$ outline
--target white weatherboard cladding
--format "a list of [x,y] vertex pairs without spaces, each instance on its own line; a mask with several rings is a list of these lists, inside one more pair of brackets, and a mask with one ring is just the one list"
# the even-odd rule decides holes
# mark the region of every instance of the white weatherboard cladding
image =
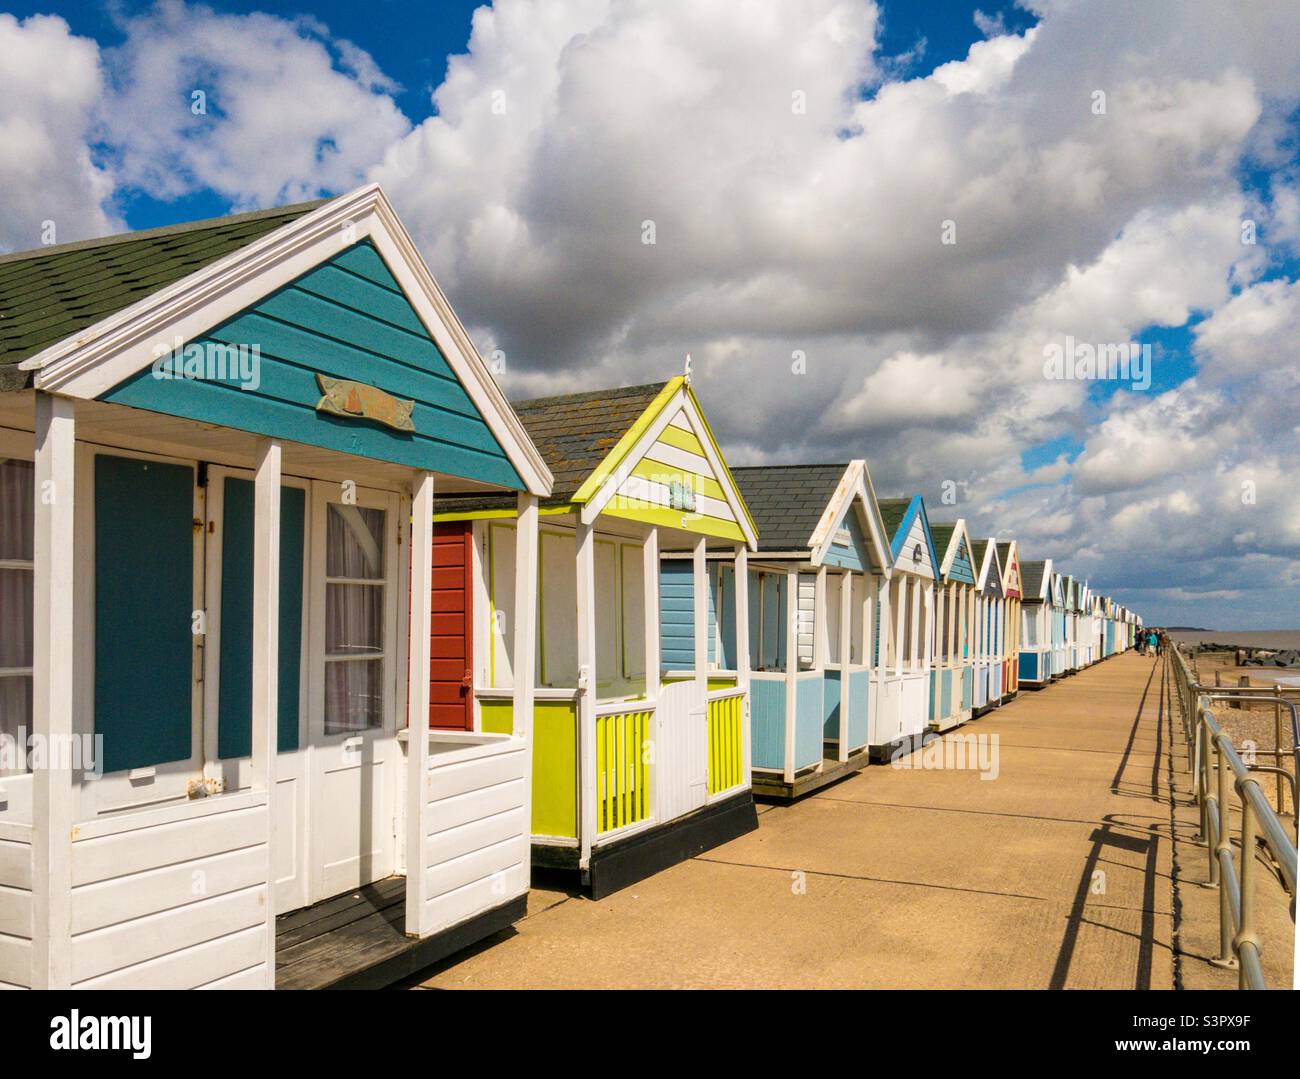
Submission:
[[27,988],[31,982],[33,900],[32,893],[32,849],[30,839],[30,828],[24,825],[8,825],[0,835],[0,988]]
[[[930,555],[929,545],[927,541],[921,515],[918,513],[913,520],[895,563],[896,569],[914,573],[933,578],[935,570]],[[919,544],[921,551],[921,558],[919,562],[913,561],[913,553]]]
[[250,794],[231,799],[216,812],[180,815],[162,810],[143,820],[133,815],[83,828],[72,843],[72,985],[87,988],[196,988],[216,983],[269,987],[273,979],[267,963],[267,812],[265,795]]
[[812,574],[799,574],[797,626],[798,653],[800,667],[811,667],[814,663],[816,600],[816,577]]
[[451,742],[441,743],[435,738],[430,748],[427,794],[429,831],[423,842],[426,908],[422,923],[427,932],[441,931],[510,901],[528,891],[531,826],[526,813],[528,757],[524,741],[512,738],[469,748]]

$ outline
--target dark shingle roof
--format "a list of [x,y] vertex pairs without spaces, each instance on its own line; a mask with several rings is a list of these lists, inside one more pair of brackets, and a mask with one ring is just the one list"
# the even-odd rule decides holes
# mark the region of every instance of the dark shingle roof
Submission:
[[758,530],[760,551],[790,551],[806,549],[813,533],[849,465],[844,464],[733,467],[731,471]]
[[1011,546],[1010,542],[997,543],[997,551],[1000,563],[1005,569],[1009,555]]
[[895,534],[912,502],[912,498],[888,498],[877,500],[884,526],[887,539],[892,542]]
[[31,372],[20,371],[16,364],[140,300],[318,207],[324,200],[268,210],[66,244],[0,256],[0,392],[20,389],[29,383]]
[[[552,495],[542,504],[550,505],[567,503],[628,431],[665,389],[667,382],[549,397],[513,403],[513,407],[554,477]],[[514,505],[514,495],[451,497],[436,500],[437,512],[471,512]]]
[[1020,565],[1022,588],[1022,594],[1026,599],[1035,600],[1040,596],[1046,561],[1022,561]]
[[956,527],[955,523],[937,523],[931,522],[930,529],[937,556],[941,564],[945,557]]

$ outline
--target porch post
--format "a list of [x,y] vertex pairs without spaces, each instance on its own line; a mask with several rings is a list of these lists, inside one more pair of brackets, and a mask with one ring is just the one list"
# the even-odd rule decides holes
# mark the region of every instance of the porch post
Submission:
[[845,571],[841,576],[840,633],[840,667],[841,671],[839,736],[838,759],[842,762],[848,760],[849,740],[848,721],[850,702],[850,661],[852,652],[851,645],[851,620],[853,581],[851,572]]
[[693,549],[692,579],[693,585],[693,617],[694,673],[697,686],[698,698],[702,704],[707,703],[709,639],[708,610],[709,588],[706,553],[706,537],[701,534],[695,538]]
[[[703,760],[708,761],[708,660],[710,639],[708,617],[709,583],[706,554],[707,537],[701,534],[694,539],[692,572],[693,594],[693,627],[695,699],[700,710],[700,730],[691,737],[701,739],[704,747]],[[707,800],[708,782],[706,762],[705,795]]]
[[597,691],[595,609],[594,528],[579,518],[576,527],[576,650],[578,669],[577,719],[578,725],[580,870],[589,869],[593,841],[597,825],[597,782],[595,754],[595,708]]
[[71,980],[71,838],[73,827],[73,779],[70,762],[74,724],[74,510],[75,406],[73,400],[36,392],[35,429],[33,732],[48,748],[46,763],[33,771],[32,842],[33,846],[31,984],[34,989],[67,988]]
[[734,574],[735,639],[737,674],[737,688],[743,691],[742,738],[742,770],[747,786],[751,781],[750,663],[749,650],[748,568],[748,548],[743,542],[735,546]]
[[266,851],[266,959],[269,982],[274,985],[275,958],[274,835],[275,772],[278,730],[278,633],[279,625],[281,506],[281,443],[273,439],[258,439],[254,493],[253,608],[257,615],[253,621],[252,646],[251,775],[253,787],[265,790],[268,836]]
[[931,639],[934,656],[934,666],[939,672],[933,683],[934,689],[931,704],[931,719],[936,721],[942,718],[942,681],[947,678],[944,660],[945,651],[944,642],[945,631],[944,622],[944,615],[947,592],[946,587],[940,587],[936,592],[934,625]]
[[927,581],[922,594],[921,602],[923,610],[924,631],[919,640],[919,646],[922,651],[922,667],[927,673],[933,665],[934,657],[934,625],[935,603],[935,584],[931,581]]
[[428,931],[427,905],[424,886],[426,860],[424,842],[429,830],[429,784],[428,779],[431,652],[431,622],[434,478],[433,473],[421,472],[414,477],[411,506],[410,577],[407,726],[407,748],[405,864],[406,868],[405,932],[408,937],[424,937]]
[[643,602],[646,699],[654,703],[654,714],[649,734],[652,747],[649,766],[651,803],[650,813],[657,816],[661,805],[661,770],[657,767],[659,740],[663,713],[658,700],[661,691],[660,564],[658,527],[650,526],[643,545]]
[[895,659],[895,674],[901,676],[906,668],[907,658],[904,654],[904,646],[906,642],[906,636],[904,631],[908,597],[909,577],[905,574],[900,574],[897,581],[898,603],[898,608],[895,614],[895,639],[894,643]]
[[829,621],[830,613],[827,609],[827,593],[828,567],[824,564],[817,568],[814,593],[814,632],[813,667],[824,672],[830,662],[829,643]]
[[792,563],[786,573],[786,684],[785,689],[786,715],[783,777],[785,782],[792,783],[794,778],[794,764],[798,661],[798,568]]

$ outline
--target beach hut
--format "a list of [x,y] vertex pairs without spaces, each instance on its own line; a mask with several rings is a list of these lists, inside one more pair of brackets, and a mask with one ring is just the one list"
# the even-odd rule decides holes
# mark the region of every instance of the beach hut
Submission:
[[[755,793],[789,799],[824,785],[866,764],[872,701],[877,688],[876,659],[871,648],[878,619],[889,632],[886,584],[892,572],[892,555],[866,463],[860,459],[846,464],[742,467],[731,470],[758,527],[759,547],[749,566],[749,630],[753,781]],[[732,586],[734,568],[725,552],[709,567],[724,596]],[[734,626],[722,619],[713,645],[726,655],[734,648]]]
[[[372,185],[326,201],[0,256],[0,736],[33,754],[0,770],[0,985],[41,987],[250,987],[377,984],[409,973],[506,926],[522,914],[529,885],[525,726],[493,733],[427,731],[433,492],[497,490],[530,515],[552,478],[380,188]],[[516,662],[532,660],[527,618],[514,642]]]
[[1064,677],[1066,669],[1066,609],[1064,575],[1055,571],[1051,578],[1051,588],[1049,600],[1051,615],[1051,677],[1055,679]]
[[1000,703],[1002,694],[1002,667],[1005,634],[1003,578],[995,539],[974,539],[972,546],[979,567],[976,586],[976,651],[974,677],[973,713],[977,715]]
[[886,757],[903,748],[918,744],[929,725],[929,674],[932,661],[934,600],[939,565],[923,500],[917,495],[907,498],[882,499],[878,504],[889,540],[892,570],[886,597],[880,603],[889,620],[888,632],[878,624],[875,646],[879,659],[876,704],[869,722],[869,745],[873,756]]
[[1003,590],[1006,604],[1004,621],[1006,637],[1003,650],[1003,700],[1010,700],[1019,693],[1019,658],[1022,636],[1021,606],[1022,602],[1022,581],[1017,540],[1013,540],[997,545],[997,552],[1003,575]]
[[1052,619],[1050,603],[1052,564],[1050,560],[1020,562],[1021,582],[1021,639],[1019,649],[1019,665],[1018,686],[1042,689],[1051,677],[1051,647]]
[[1062,585],[1065,626],[1064,670],[1067,675],[1076,672],[1080,666],[1080,608],[1078,590],[1078,583],[1072,575],[1064,575]]
[[1083,583],[1083,603],[1082,607],[1084,652],[1083,665],[1090,666],[1099,660],[1099,623],[1096,598],[1088,581]]
[[930,726],[932,730],[944,731],[969,720],[972,713],[974,686],[974,659],[971,644],[976,583],[974,557],[965,521],[961,519],[953,523],[931,523],[931,535],[940,558],[939,587],[936,606],[934,653],[930,691]]
[[[754,523],[719,449],[687,375],[661,383],[519,401],[514,409],[555,476],[554,490],[540,506],[537,539],[510,502],[494,495],[439,499],[435,519],[450,575],[434,613],[447,616],[447,640],[439,645],[453,660],[435,677],[434,698],[448,706],[444,721],[496,732],[517,722],[517,687],[527,682],[533,702],[532,852],[535,865],[577,872],[594,897],[602,896],[756,826],[750,779],[748,600],[747,557],[758,541]],[[523,610],[513,586],[521,564],[538,561],[537,661],[522,669],[510,661],[511,628]],[[709,572],[710,549],[735,565],[732,573]]]

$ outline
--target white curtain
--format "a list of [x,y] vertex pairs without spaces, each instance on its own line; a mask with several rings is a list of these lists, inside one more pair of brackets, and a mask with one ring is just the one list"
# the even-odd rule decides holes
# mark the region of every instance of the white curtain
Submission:
[[385,512],[379,509],[333,504],[328,507],[326,543],[326,647],[325,734],[332,735],[377,728],[383,724],[384,627],[386,610],[384,550]]
[[5,766],[14,760],[13,746],[20,727],[30,731],[32,716],[33,583],[34,527],[34,469],[31,462],[0,458],[0,748],[0,776],[12,771]]

